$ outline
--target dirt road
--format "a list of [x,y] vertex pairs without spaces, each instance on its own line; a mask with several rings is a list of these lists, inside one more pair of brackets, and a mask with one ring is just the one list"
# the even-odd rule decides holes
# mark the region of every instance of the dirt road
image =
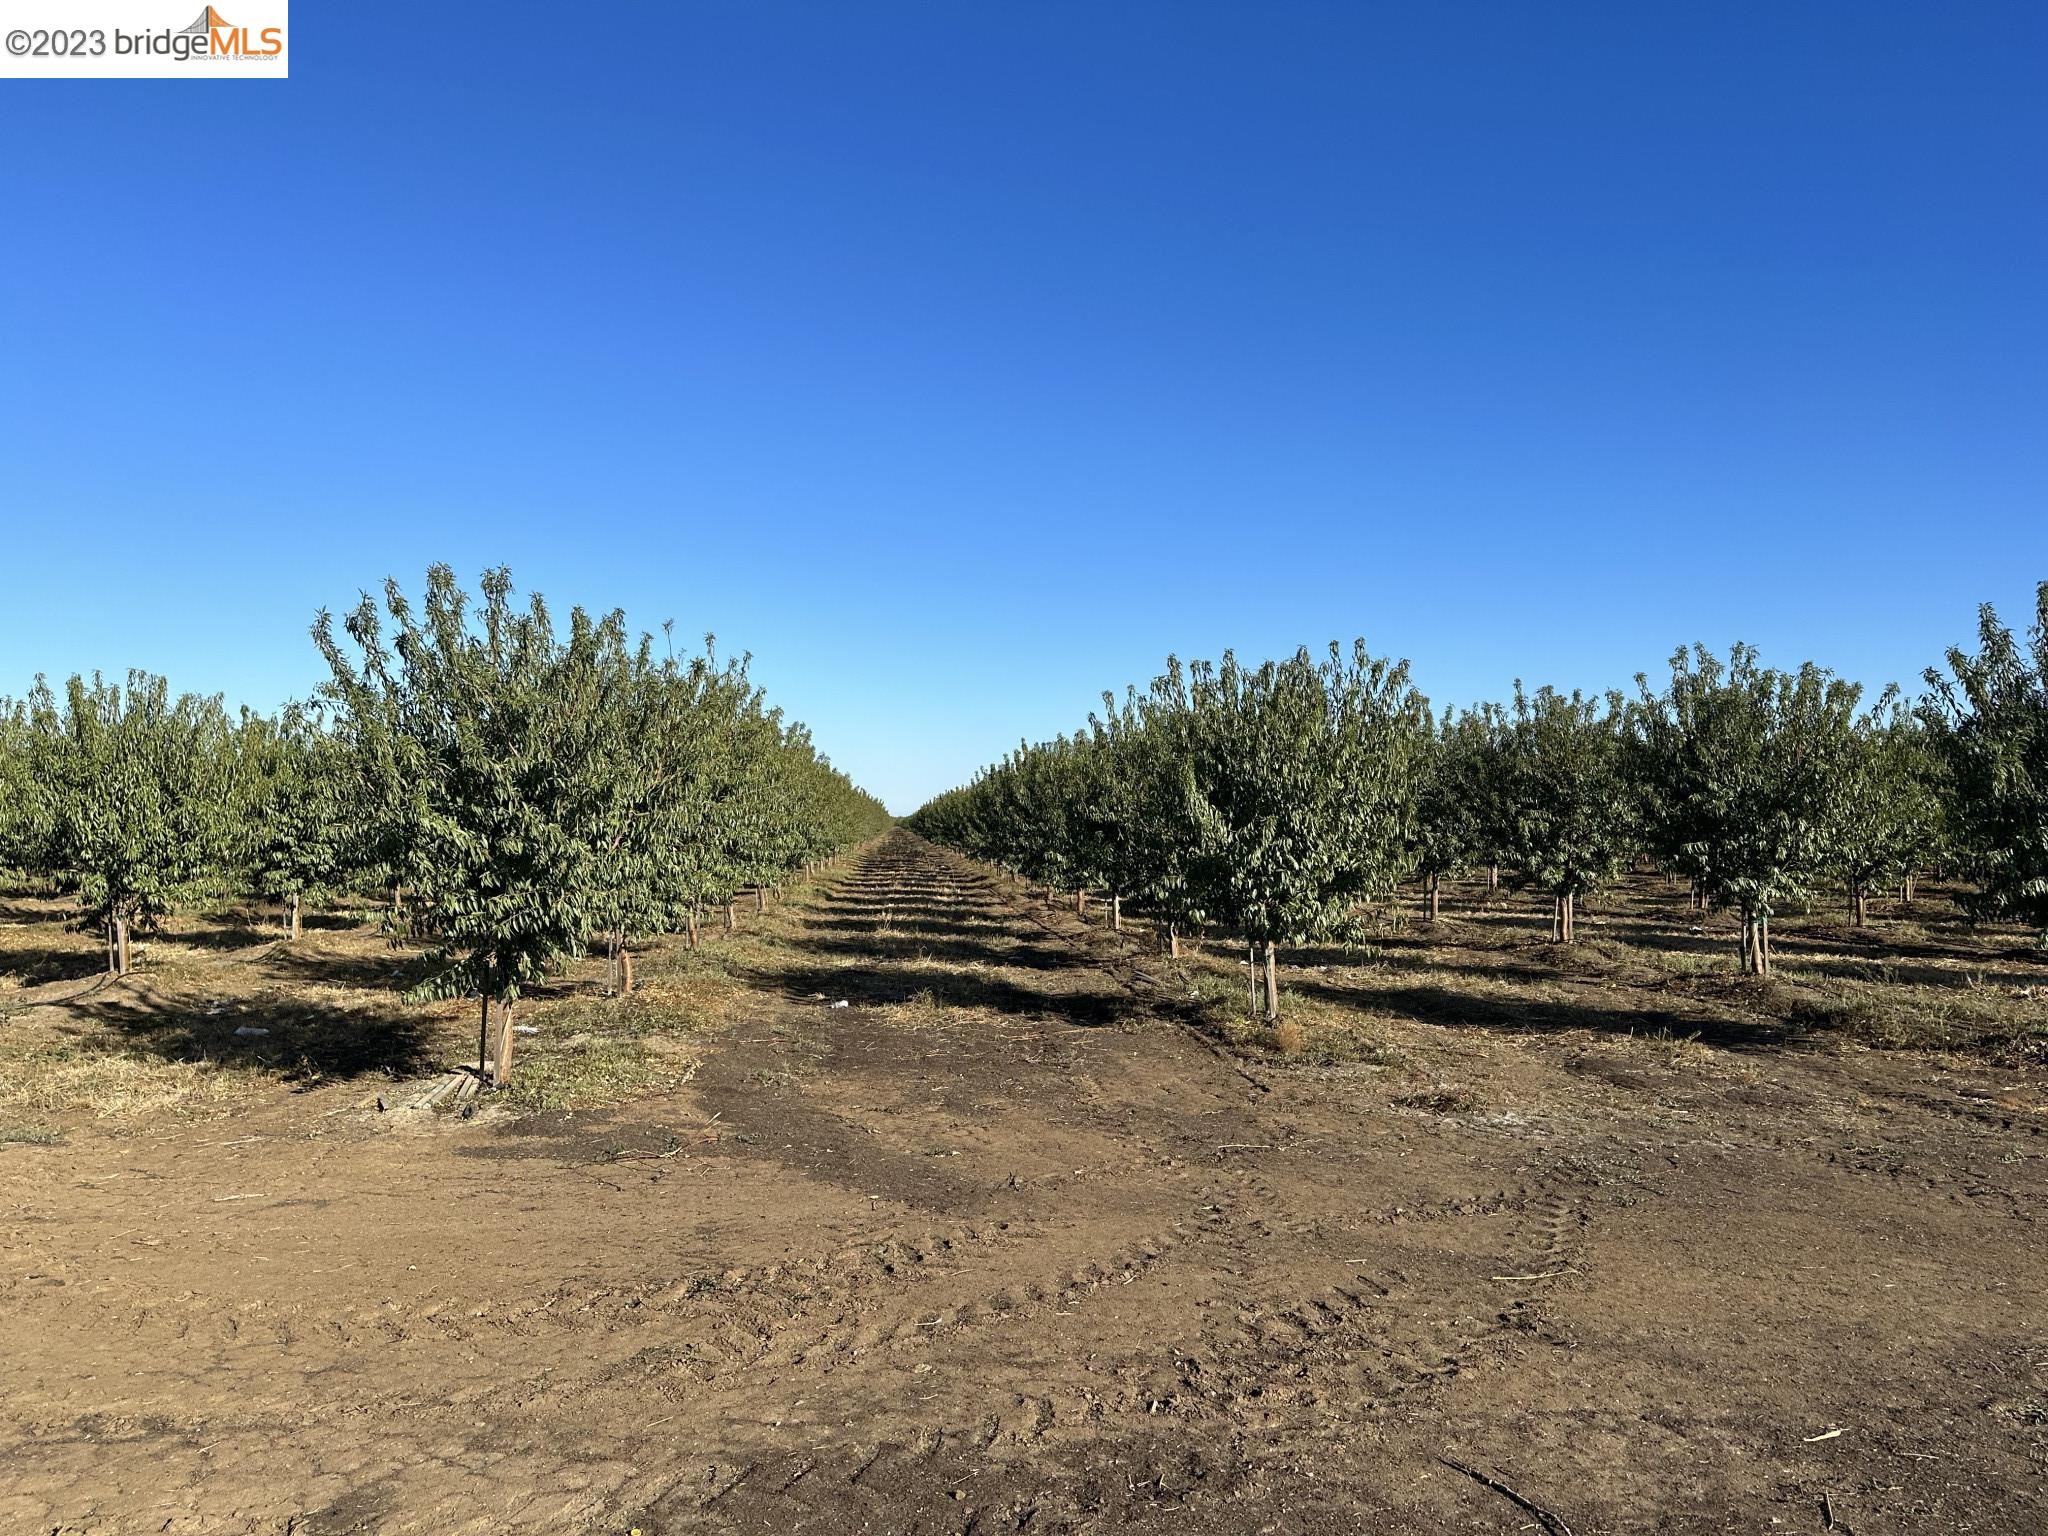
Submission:
[[1413,1026],[1398,1069],[1251,1072],[1192,1037],[1095,937],[903,835],[815,896],[685,1090],[617,1112],[391,1128],[345,1087],[292,1098],[229,1122],[0,1152],[0,1532],[344,1533],[1277,1531],[2037,1533],[2048,1528],[2048,1115],[1966,1071],[1882,1053],[1693,1053],[1667,1042]]

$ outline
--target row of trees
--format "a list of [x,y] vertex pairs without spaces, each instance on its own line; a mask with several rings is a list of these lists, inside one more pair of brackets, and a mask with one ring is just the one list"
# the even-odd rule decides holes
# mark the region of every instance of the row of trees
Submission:
[[60,695],[41,681],[24,701],[0,702],[0,865],[51,878],[76,895],[81,923],[106,936],[110,972],[128,971],[130,936],[202,895],[253,890],[279,906],[288,938],[299,937],[302,907],[350,888],[389,890],[395,918],[430,948],[430,973],[413,996],[479,998],[483,1055],[499,1080],[511,1068],[512,1007],[522,990],[579,955],[602,947],[616,991],[632,989],[632,946],[653,934],[683,932],[695,943],[702,915],[750,888],[758,894],[888,826],[887,812],[815,751],[807,731],[767,705],[743,658],[720,660],[712,646],[685,660],[628,631],[620,612],[594,618],[578,608],[561,630],[538,595],[517,605],[508,571],[487,572],[475,602],[445,566],[434,566],[418,608],[394,581],[336,623],[323,612],[312,630],[330,677],[317,696],[273,716],[228,713],[218,697],[172,696],[163,678],[131,672],[125,685],[73,677]]
[[1743,970],[1770,974],[1772,914],[1833,885],[1863,923],[1871,891],[1896,884],[1909,900],[1915,873],[1943,865],[1974,879],[1978,912],[2048,929],[2048,582],[2029,645],[1982,609],[1977,651],[1953,650],[1917,702],[1890,688],[1866,708],[1859,688],[1812,664],[1781,672],[1740,644],[1723,658],[1699,646],[1673,656],[1667,681],[1600,698],[1518,686],[1510,703],[1435,715],[1400,664],[1373,659],[1360,644],[1248,668],[1232,657],[1168,668],[1144,693],[1108,696],[1085,730],[1017,751],[921,809],[911,823],[920,833],[1054,887],[1108,891],[1118,925],[1124,899],[1142,900],[1160,919],[1170,953],[1187,930],[1211,922],[1243,935],[1264,958],[1266,1015],[1278,1017],[1277,948],[1350,935],[1364,904],[1418,878],[1432,919],[1443,878],[1480,867],[1551,898],[1553,938],[1573,942],[1578,904],[1642,857],[1691,882],[1695,902],[1737,913]]

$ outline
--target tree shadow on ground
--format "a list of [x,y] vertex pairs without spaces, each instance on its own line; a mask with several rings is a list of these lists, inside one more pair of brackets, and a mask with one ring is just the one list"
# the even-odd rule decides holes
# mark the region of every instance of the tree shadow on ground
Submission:
[[361,952],[339,952],[300,944],[278,944],[265,959],[265,971],[271,978],[287,983],[400,994],[423,981],[432,973],[433,967],[426,957],[411,949],[387,947]]
[[894,1006],[930,996],[943,1008],[983,1009],[1015,1016],[1052,1018],[1077,1027],[1095,1028],[1129,1019],[1140,1010],[1130,997],[1121,991],[1069,991],[1022,985],[998,976],[952,972],[942,974],[903,965],[815,966],[800,964],[756,970],[752,979],[803,1002],[820,997],[863,1005]]
[[[431,1047],[436,1021],[396,1002],[341,1008],[306,1000],[256,997],[207,1001],[189,998],[117,997],[93,1003],[88,1016],[133,1046],[167,1061],[213,1061],[228,1065],[269,1068],[300,1085],[378,1075],[413,1076],[445,1065]],[[234,1031],[243,1027],[267,1030],[263,1036],[238,1036]]]
[[[1906,985],[1965,991],[1983,988],[2021,988],[2048,984],[2048,968],[2008,972],[1987,969],[1983,963],[1954,968],[1918,963],[1896,963],[1881,952],[1863,956],[1846,956],[1835,953],[1803,953],[1775,948],[1774,962],[1784,967],[1788,979],[1824,978],[1875,985]],[[1982,956],[1979,962],[1994,962],[2000,957]]]
[[891,916],[880,911],[863,915],[840,914],[805,918],[805,927],[843,934],[866,934],[875,932],[887,918],[895,924],[942,930],[959,935],[982,934],[999,938],[1012,932],[1012,925],[990,918],[929,911],[898,911]]
[[1999,964],[2040,965],[2032,980],[2048,980],[2048,953],[2034,946],[1994,943],[1991,935],[1980,932],[1973,943],[1968,935],[1958,934],[1952,943],[1930,936],[1914,937],[1885,931],[1882,927],[1857,928],[1847,925],[1785,928],[1774,926],[1771,941],[1774,954],[1793,956],[1816,955],[1834,958],[1865,955],[1873,964],[1895,961],[1946,961],[1967,968]]
[[190,925],[178,924],[156,931],[152,936],[168,942],[206,950],[230,950],[255,947],[278,941],[284,936],[282,925],[273,920],[267,921],[254,912],[218,913],[209,921]]
[[1693,1037],[1723,1050],[1752,1050],[1783,1045],[1801,1032],[1780,1021],[1738,1021],[1707,1012],[1672,1007],[1626,1008],[1584,1002],[1474,994],[1437,986],[1337,987],[1310,980],[1294,980],[1289,990],[1343,1007],[1375,1009],[1438,1027],[1487,1029],[1510,1034],[1557,1033],[1584,1029],[1601,1033]]
[[810,937],[799,946],[804,953],[861,958],[879,956],[890,959],[940,961],[960,965],[1049,972],[1073,970],[1077,961],[1073,955],[1043,944],[1021,938],[1011,945],[996,946],[985,941],[907,929],[886,933],[869,932],[866,937]]
[[56,982],[87,980],[107,970],[106,951],[100,946],[84,947],[48,945],[0,949],[0,974],[16,979],[23,986],[41,986]]

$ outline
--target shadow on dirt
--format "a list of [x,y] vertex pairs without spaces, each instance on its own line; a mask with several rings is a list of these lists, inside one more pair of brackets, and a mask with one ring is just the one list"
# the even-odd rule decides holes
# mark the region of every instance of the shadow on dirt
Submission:
[[279,944],[265,959],[265,968],[273,978],[283,983],[396,993],[405,991],[430,975],[432,965],[416,952],[389,946],[361,952],[339,953],[309,945],[302,940],[299,944]]
[[79,947],[49,945],[0,950],[0,974],[15,979],[21,986],[30,987],[70,981],[86,981],[106,971],[105,951],[97,946]]
[[1523,997],[1497,997],[1434,986],[1340,987],[1305,978],[1290,981],[1290,990],[1348,1008],[1362,1007],[1400,1015],[1437,1027],[1490,1029],[1504,1034],[1582,1031],[1695,1039],[1724,1050],[1752,1050],[1783,1046],[1804,1033],[1783,1023],[1740,1023],[1709,1013],[1669,1007],[1624,1008]]
[[[798,964],[757,970],[753,978],[797,1001],[844,1000],[856,1005],[889,1006],[928,1001],[947,1008],[988,1010],[1016,1016],[1054,1019],[1079,1027],[1099,1027],[1129,1018],[1136,1010],[1132,1000],[1119,990],[1073,991],[1020,984],[997,975],[944,973],[886,962],[864,966]],[[1070,964],[1065,970],[1079,980],[1089,979]],[[811,948],[799,944],[799,954]],[[859,952],[873,954],[871,947]]]
[[[214,999],[131,997],[96,1000],[89,1012],[96,1021],[146,1053],[171,1061],[208,1061],[268,1068],[301,1085],[373,1075],[414,1076],[445,1065],[430,1047],[431,1021],[391,999],[343,1009],[300,1000],[258,997]],[[237,1028],[264,1029],[263,1035],[236,1035]]]

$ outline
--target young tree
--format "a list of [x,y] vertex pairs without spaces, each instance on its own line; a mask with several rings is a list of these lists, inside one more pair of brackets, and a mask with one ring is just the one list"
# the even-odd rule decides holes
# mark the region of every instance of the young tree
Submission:
[[43,766],[46,755],[27,704],[0,698],[0,869],[47,874],[52,869],[55,805]]
[[183,695],[172,701],[164,678],[131,670],[126,686],[72,676],[61,704],[40,678],[28,701],[27,720],[35,739],[33,765],[49,798],[49,859],[60,880],[77,893],[83,924],[105,934],[110,974],[125,975],[131,970],[131,933],[167,917],[218,872],[227,849],[233,776],[226,718],[219,699]]
[[1278,1019],[1277,948],[1348,931],[1360,899],[1393,889],[1405,858],[1414,808],[1416,769],[1432,734],[1428,704],[1410,685],[1406,664],[1373,659],[1359,640],[1348,656],[1335,644],[1320,664],[1304,648],[1291,659],[1246,670],[1227,651],[1220,665],[1190,668],[1189,743],[1197,820],[1204,851],[1196,871],[1205,906],[1239,929],[1263,956],[1266,1019]]
[[1904,706],[1894,686],[1856,723],[1844,764],[1837,811],[1838,821],[1831,838],[1835,866],[1848,891],[1853,921],[1858,928],[1867,924],[1869,893],[1880,884],[1902,886],[1939,846],[1944,822],[1939,763],[1931,750],[1927,732]]
[[1440,916],[1442,878],[1462,871],[1480,852],[1483,839],[1480,798],[1474,789],[1486,766],[1482,760],[1488,746],[1486,717],[1475,712],[1454,716],[1448,710],[1416,767],[1416,809],[1409,842],[1410,862],[1424,884],[1424,917],[1433,924]]
[[1668,689],[1654,695],[1643,678],[1628,720],[1634,762],[1652,765],[1657,776],[1648,802],[1662,839],[1677,839],[1709,898],[1737,909],[1741,922],[1740,953],[1744,972],[1767,977],[1771,969],[1769,922],[1778,904],[1806,894],[1830,864],[1860,690],[1809,662],[1793,674],[1760,667],[1754,648],[1737,644],[1725,663],[1701,646],[1673,655]]
[[1553,939],[1566,944],[1574,943],[1576,907],[1580,897],[1609,883],[1622,868],[1634,844],[1634,802],[1622,765],[1619,698],[1610,699],[1606,709],[1575,691],[1567,697],[1547,687],[1528,697],[1518,681],[1501,752],[1502,833],[1509,856],[1528,880],[1554,898]]
[[358,813],[348,794],[352,781],[345,747],[320,724],[315,711],[293,705],[275,722],[253,715],[244,718],[238,748],[245,772],[242,847],[258,892],[281,906],[289,941],[301,938],[303,903],[330,895],[359,861]]
[[513,1052],[512,1008],[523,990],[585,948],[592,930],[595,862],[589,834],[601,821],[607,768],[605,711],[608,665],[621,651],[619,614],[595,622],[577,608],[566,637],[558,635],[545,604],[536,594],[523,610],[513,606],[511,574],[502,568],[485,573],[478,614],[446,565],[431,567],[423,610],[417,613],[395,580],[385,584],[384,614],[367,595],[344,623],[356,655],[349,654],[324,611],[313,632],[333,676],[325,691],[343,736],[402,789],[384,803],[403,806],[407,826],[387,838],[397,875],[430,908],[436,969],[414,997],[476,996],[481,1000],[480,1058],[494,1085],[508,1080]]
[[1979,650],[1973,655],[1959,647],[1949,650],[1947,674],[1931,668],[1926,675],[1932,693],[1922,710],[1952,777],[1959,843],[1980,885],[1973,909],[1984,916],[2016,920],[2037,929],[2048,943],[2048,581],[2037,588],[2036,620],[2024,648],[1988,604],[1979,610]]

